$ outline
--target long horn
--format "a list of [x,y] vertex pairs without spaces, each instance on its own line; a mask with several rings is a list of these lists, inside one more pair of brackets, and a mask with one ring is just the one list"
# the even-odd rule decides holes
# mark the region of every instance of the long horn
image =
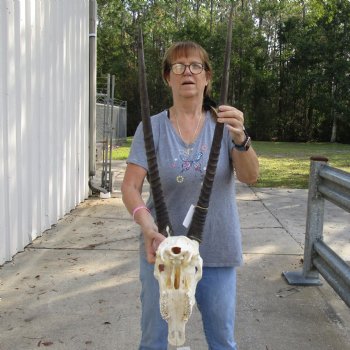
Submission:
[[139,28],[138,49],[139,86],[141,108],[141,112],[143,127],[144,138],[148,167],[148,178],[154,202],[156,214],[156,219],[158,227],[158,231],[165,236],[171,235],[172,230],[167,209],[164,198],[159,173],[153,137],[153,133],[151,124],[149,103],[147,85],[145,63],[144,57],[143,38],[141,24]]
[[[190,238],[200,242],[202,241],[202,235],[204,227],[209,204],[209,201],[213,184],[220,152],[224,126],[224,124],[216,122],[213,139],[208,161],[207,168],[201,190],[200,196],[197,203],[187,235]],[[220,104],[226,104],[227,100],[229,80],[230,58],[231,54],[232,38],[233,13],[234,9],[234,1],[231,1],[231,6],[227,30],[224,65],[223,75],[222,77],[220,93]],[[216,110],[212,108],[213,113],[217,115]]]

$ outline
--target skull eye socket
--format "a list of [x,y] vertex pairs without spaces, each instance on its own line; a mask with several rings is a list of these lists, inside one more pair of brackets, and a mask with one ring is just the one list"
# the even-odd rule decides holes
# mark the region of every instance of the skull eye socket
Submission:
[[164,264],[159,264],[158,266],[159,272],[163,272],[165,269],[165,268]]
[[174,247],[170,250],[175,254],[180,254],[181,252],[181,247]]

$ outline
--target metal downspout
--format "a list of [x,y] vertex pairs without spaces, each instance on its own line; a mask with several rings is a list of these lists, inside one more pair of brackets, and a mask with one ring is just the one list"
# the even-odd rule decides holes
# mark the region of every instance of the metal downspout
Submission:
[[96,0],[89,0],[89,188],[94,192],[98,192],[107,193],[107,190],[99,186],[93,182],[93,178],[96,174],[96,60],[96,37],[97,27],[96,23],[97,13],[97,5]]

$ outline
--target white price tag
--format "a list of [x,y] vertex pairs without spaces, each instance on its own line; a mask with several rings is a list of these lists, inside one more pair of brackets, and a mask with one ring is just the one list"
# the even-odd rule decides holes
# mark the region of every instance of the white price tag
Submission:
[[183,226],[187,228],[190,224],[194,213],[195,206],[193,205],[191,205],[189,209],[183,222]]

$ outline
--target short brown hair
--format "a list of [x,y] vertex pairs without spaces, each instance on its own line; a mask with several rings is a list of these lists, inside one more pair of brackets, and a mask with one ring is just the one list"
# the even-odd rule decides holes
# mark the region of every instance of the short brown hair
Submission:
[[211,87],[212,70],[207,51],[200,45],[195,42],[191,41],[181,41],[173,44],[169,47],[165,53],[162,63],[162,75],[164,80],[166,82],[171,70],[171,66],[175,59],[182,56],[187,57],[190,53],[194,53],[198,54],[201,59],[208,78],[208,84],[204,91],[204,97],[210,95]]

